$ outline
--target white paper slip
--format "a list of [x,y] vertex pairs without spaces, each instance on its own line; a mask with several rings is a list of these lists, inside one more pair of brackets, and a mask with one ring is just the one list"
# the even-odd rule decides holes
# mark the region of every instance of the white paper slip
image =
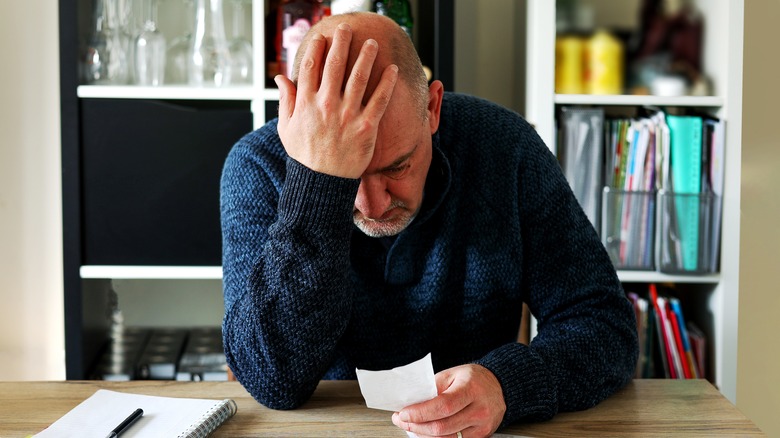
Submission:
[[361,392],[366,402],[367,407],[397,412],[410,405],[432,399],[437,396],[437,391],[430,353],[421,359],[406,365],[387,370],[375,371],[356,369],[357,377]]

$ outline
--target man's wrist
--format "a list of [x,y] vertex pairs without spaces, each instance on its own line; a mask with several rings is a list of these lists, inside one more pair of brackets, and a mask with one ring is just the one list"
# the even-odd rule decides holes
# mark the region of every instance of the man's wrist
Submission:
[[351,230],[352,222],[352,212],[360,181],[356,179],[342,178],[321,173],[310,169],[292,158],[288,158],[286,166],[287,172],[280,198],[278,211],[280,219],[288,223],[296,223],[314,227],[341,224],[347,224]]

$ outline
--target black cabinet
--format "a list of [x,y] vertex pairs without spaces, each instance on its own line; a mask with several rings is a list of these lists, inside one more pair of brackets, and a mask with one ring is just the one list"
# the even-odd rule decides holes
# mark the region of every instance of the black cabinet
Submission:
[[177,101],[81,99],[82,167],[83,263],[87,265],[169,265],[218,266],[221,262],[219,211],[219,181],[224,160],[232,145],[252,128],[252,116],[248,102],[217,101]]

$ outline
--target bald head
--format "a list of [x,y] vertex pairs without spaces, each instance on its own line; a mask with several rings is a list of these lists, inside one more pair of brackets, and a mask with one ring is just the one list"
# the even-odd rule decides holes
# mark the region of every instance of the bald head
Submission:
[[[352,32],[352,40],[347,61],[347,73],[351,70],[366,39],[374,39],[379,44],[379,50],[367,85],[366,98],[371,96],[385,68],[392,64],[398,65],[400,81],[408,87],[412,99],[425,118],[428,96],[428,83],[419,58],[412,42],[404,30],[390,18],[370,12],[356,12],[327,17],[313,26],[306,35],[297,51],[294,63],[292,81],[297,84],[297,80],[300,62],[313,35],[319,33],[325,37],[327,44],[326,52],[330,50],[334,33],[339,24],[346,23],[350,25]],[[350,75],[346,74],[344,79],[345,83]]]

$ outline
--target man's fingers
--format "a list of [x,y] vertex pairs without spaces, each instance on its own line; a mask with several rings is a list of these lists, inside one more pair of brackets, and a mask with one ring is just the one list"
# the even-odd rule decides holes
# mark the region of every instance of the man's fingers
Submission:
[[452,393],[443,393],[432,399],[427,401],[412,405],[403,409],[399,414],[400,421],[415,423],[425,423],[440,420],[451,416],[467,407],[470,402],[465,396],[463,392],[454,392]]
[[340,23],[333,35],[333,39],[325,61],[322,79],[322,89],[326,92],[334,96],[340,94],[347,64],[352,36],[351,27],[345,23]]
[[378,43],[372,39],[368,39],[364,43],[355,62],[346,85],[344,98],[346,103],[354,108],[359,108],[363,103],[364,96],[378,50]]
[[297,83],[299,92],[305,95],[312,93],[316,93],[319,88],[321,76],[323,59],[326,45],[326,40],[322,34],[316,33],[311,38],[306,48],[306,52],[301,59],[298,72]]
[[413,433],[419,437],[448,437],[456,435],[458,431],[462,432],[464,436],[486,436],[485,433],[467,435],[465,430],[475,430],[476,419],[474,419],[469,411],[469,407],[467,407],[455,415],[440,419],[424,422],[414,423],[401,420],[400,414],[393,414],[392,421],[395,425],[402,429]]
[[377,124],[384,114],[391,98],[398,78],[398,68],[394,63],[385,68],[380,79],[379,83],[373,92],[366,106],[365,113],[366,117]]
[[279,109],[279,124],[285,126],[289,119],[292,115],[295,107],[296,95],[297,91],[295,85],[289,79],[282,75],[278,75],[273,78],[280,92]]

